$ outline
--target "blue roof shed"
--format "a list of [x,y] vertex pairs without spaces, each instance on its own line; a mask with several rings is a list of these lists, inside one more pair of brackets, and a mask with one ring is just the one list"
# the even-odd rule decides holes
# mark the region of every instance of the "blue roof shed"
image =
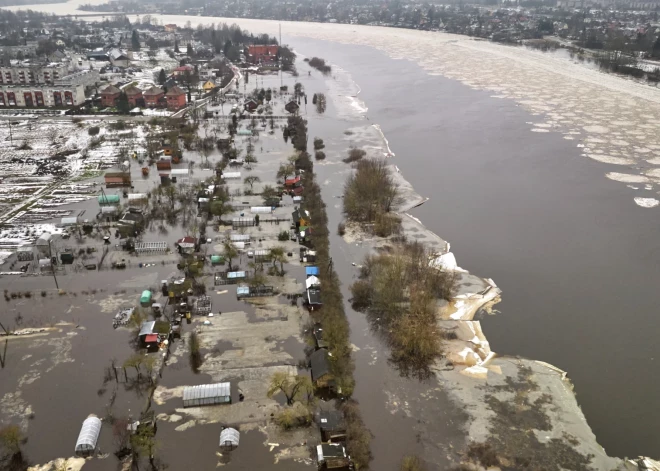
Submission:
[[305,267],[306,277],[313,276],[318,276],[320,272],[318,267],[314,266]]

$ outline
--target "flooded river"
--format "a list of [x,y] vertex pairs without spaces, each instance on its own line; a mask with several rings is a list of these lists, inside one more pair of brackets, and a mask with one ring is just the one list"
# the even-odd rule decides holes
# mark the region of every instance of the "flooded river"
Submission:
[[[332,102],[324,119],[310,122],[310,134],[325,138],[329,153],[365,142],[342,133],[347,129],[378,124],[388,140],[397,166],[420,194],[431,199],[412,213],[451,244],[461,266],[476,274],[493,278],[503,291],[498,315],[483,320],[484,330],[495,352],[547,361],[567,371],[575,386],[578,400],[598,439],[611,456],[657,455],[658,439],[650,431],[660,419],[659,371],[660,347],[654,340],[658,295],[654,285],[660,274],[657,210],[634,205],[633,196],[654,196],[656,190],[624,186],[625,177],[603,178],[612,172],[645,175],[658,145],[641,131],[628,139],[641,152],[605,149],[607,137],[593,137],[615,121],[603,110],[587,120],[583,116],[595,109],[579,87],[603,87],[604,107],[613,102],[626,120],[644,130],[649,123],[633,119],[647,109],[658,114],[659,94],[613,78],[577,72],[573,92],[578,103],[569,113],[545,94],[522,106],[526,89],[495,96],[483,83],[471,86],[440,75],[457,76],[458,65],[447,62],[430,75],[428,62],[395,59],[371,47],[341,43],[370,43],[380,30],[391,45],[402,34],[400,48],[391,54],[400,58],[412,32],[403,33],[358,26],[283,23],[283,39],[303,55],[324,57],[336,69],[326,85]],[[462,418],[432,386],[401,378],[386,363],[386,353],[360,314],[351,313],[352,340],[356,347],[356,395],[368,425],[374,433],[374,469],[393,469],[391,462],[407,452],[414,452],[430,431],[451,441]],[[331,229],[340,220],[341,184],[347,168],[330,163],[316,167],[328,207]],[[349,246],[335,236],[331,241],[336,270],[347,285],[354,271],[350,264],[362,255],[361,247]],[[530,76],[543,76],[554,66],[566,77],[561,57],[544,60],[541,52],[529,52],[514,66]],[[256,33],[276,33],[277,22],[229,19]],[[162,17],[165,23],[208,23],[222,21],[216,18]],[[477,67],[478,51],[453,59]],[[42,5],[34,9],[66,12],[62,5]],[[314,91],[312,79],[300,77],[309,93]],[[425,424],[411,419],[420,412],[429,418]],[[437,463],[446,450],[435,443]],[[502,72],[500,88],[507,88],[507,76]],[[480,46],[486,59],[490,46]],[[577,143],[591,145],[591,154]]]

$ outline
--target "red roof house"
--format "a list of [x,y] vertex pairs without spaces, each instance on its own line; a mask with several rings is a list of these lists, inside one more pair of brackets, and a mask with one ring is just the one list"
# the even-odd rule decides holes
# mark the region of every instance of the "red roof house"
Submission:
[[137,87],[133,85],[128,87],[124,89],[128,99],[129,105],[133,107],[138,106],[144,106],[144,101],[142,95],[142,91]]
[[182,108],[186,106],[186,95],[184,91],[177,86],[173,86],[165,95],[168,109],[173,110],[177,110]]
[[161,99],[163,99],[165,94],[161,88],[153,86],[143,92],[142,95],[144,99],[146,107],[160,107],[162,104]]
[[264,63],[273,63],[277,61],[277,57],[279,49],[277,45],[250,45],[247,49],[247,53],[246,55],[248,62],[255,64]]
[[115,102],[120,95],[122,91],[113,85],[110,85],[104,89],[100,92],[102,105],[105,106],[111,107],[115,106]]
[[188,72],[192,73],[194,69],[193,70],[193,66],[185,65],[183,66],[178,67],[173,71],[173,75],[177,76],[181,76],[186,74],[186,72]]

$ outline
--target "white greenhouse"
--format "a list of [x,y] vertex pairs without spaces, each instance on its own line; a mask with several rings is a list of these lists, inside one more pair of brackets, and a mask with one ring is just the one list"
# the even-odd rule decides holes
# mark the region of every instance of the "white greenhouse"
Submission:
[[75,455],[84,457],[89,456],[95,451],[102,424],[101,420],[95,414],[90,414],[87,419],[84,420],[75,448]]
[[220,436],[219,446],[224,450],[232,450],[238,447],[239,444],[240,434],[236,429],[228,427],[222,430]]
[[190,407],[220,404],[227,404],[231,403],[231,389],[229,381],[223,383],[219,383],[203,385],[185,387],[183,393],[183,407]]

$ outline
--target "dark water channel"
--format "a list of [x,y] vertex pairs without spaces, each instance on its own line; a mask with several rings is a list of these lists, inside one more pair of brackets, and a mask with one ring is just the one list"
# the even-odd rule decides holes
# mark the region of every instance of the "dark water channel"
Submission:
[[[483,320],[484,330],[495,352],[547,361],[569,372],[589,424],[609,454],[618,456],[657,455],[659,438],[648,432],[660,419],[660,372],[655,368],[660,358],[660,345],[656,340],[657,318],[660,245],[657,212],[634,205],[632,190],[603,176],[620,168],[582,158],[575,141],[565,141],[559,133],[531,133],[529,122],[538,120],[509,100],[494,99],[488,91],[476,91],[457,82],[428,74],[409,61],[396,61],[373,49],[318,41],[292,39],[292,43],[305,54],[320,56],[349,71],[362,90],[360,97],[368,107],[368,122],[379,123],[396,157],[395,163],[418,192],[432,199],[412,212],[428,227],[451,243],[460,265],[478,275],[493,278],[503,291],[503,302],[497,306],[501,313]],[[352,320],[354,332],[366,327],[358,317]],[[380,381],[377,374],[357,381]],[[366,414],[373,403],[363,405]],[[333,252],[339,251],[333,239]]]

